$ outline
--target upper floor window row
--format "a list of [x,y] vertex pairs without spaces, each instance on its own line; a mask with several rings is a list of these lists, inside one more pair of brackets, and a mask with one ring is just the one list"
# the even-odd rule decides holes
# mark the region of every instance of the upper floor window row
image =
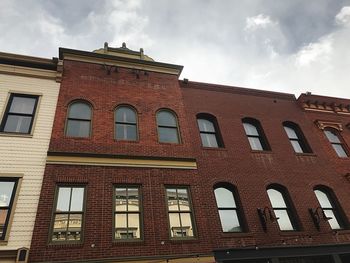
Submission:
[[[86,138],[91,136],[92,118],[92,107],[89,103],[82,101],[75,101],[69,105],[68,109],[65,134],[70,137],[77,137]],[[132,107],[127,105],[123,105],[116,108],[114,112],[114,136],[116,140],[123,141],[136,141],[139,139],[138,128],[138,118],[136,110]],[[156,117],[158,132],[158,138],[159,142],[169,143],[173,143],[177,144],[181,142],[177,116],[174,112],[166,109],[162,109],[157,112]]]
[[[34,118],[38,97],[18,94],[11,94],[9,102],[3,119],[0,128],[4,132],[30,133]],[[82,101],[75,101],[69,105],[65,130],[66,136],[73,137],[91,137],[92,115],[92,107],[89,103]],[[139,138],[138,125],[138,118],[136,110],[132,107],[127,105],[123,105],[116,108],[114,115],[115,132],[114,136],[116,140],[125,141],[137,141]],[[180,144],[181,142],[178,121],[176,114],[170,110],[166,109],[161,109],[156,114],[158,137],[158,142]],[[218,148],[224,147],[224,145],[217,120],[213,115],[202,113],[197,115],[197,122],[200,136],[203,147]],[[251,118],[242,118],[243,127],[251,149],[257,151],[270,151],[271,149],[262,127],[258,120]],[[287,121],[283,123],[283,127],[294,151],[297,153],[313,153],[301,129],[296,123]],[[325,135],[339,157],[349,157],[345,144],[337,130],[328,128],[324,130]]]

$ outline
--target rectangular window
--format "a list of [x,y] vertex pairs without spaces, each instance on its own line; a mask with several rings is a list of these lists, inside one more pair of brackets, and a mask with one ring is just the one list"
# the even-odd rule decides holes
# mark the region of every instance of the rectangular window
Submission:
[[85,200],[85,187],[81,186],[58,186],[56,195],[56,201],[53,219],[53,229],[52,236],[51,240],[55,242],[59,241],[82,241],[82,236],[83,224]]
[[170,233],[172,238],[187,238],[194,237],[193,218],[192,208],[190,201],[189,192],[187,188],[179,187],[168,187],[166,190],[167,202],[169,221],[170,229]]
[[115,240],[130,240],[141,239],[141,211],[140,207],[141,203],[140,192],[140,188],[137,186],[116,186],[115,191],[115,205],[114,218],[115,222],[114,231],[114,236]]
[[0,178],[0,240],[4,240],[6,235],[7,230],[12,209],[15,196],[18,180],[17,178]]
[[18,133],[25,134],[30,134],[31,132],[36,110],[38,101],[38,96],[31,95],[17,94],[11,94],[2,121],[0,128],[0,132]]

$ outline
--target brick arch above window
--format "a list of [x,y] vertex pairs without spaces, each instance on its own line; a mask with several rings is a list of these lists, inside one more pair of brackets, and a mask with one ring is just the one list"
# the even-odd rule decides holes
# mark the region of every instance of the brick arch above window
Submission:
[[92,109],[96,109],[97,108],[96,103],[92,100],[88,98],[84,97],[77,97],[75,98],[70,98],[70,99],[65,101],[64,104],[65,107],[69,107],[72,104],[76,102],[80,102],[78,101],[84,102],[90,104],[90,105]]

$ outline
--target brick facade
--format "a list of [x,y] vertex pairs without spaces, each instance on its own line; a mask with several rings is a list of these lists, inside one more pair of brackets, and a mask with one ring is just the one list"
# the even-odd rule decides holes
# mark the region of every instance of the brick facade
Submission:
[[[118,68],[118,72],[107,74],[100,64],[65,59],[64,68],[49,152],[63,154],[85,154],[150,158],[181,158],[196,159],[198,170],[139,167],[116,167],[63,164],[47,164],[41,194],[30,256],[30,262],[41,262],[98,260],[112,262],[123,262],[127,260],[158,259],[184,257],[197,257],[212,256],[214,250],[227,248],[236,249],[263,247],[279,247],[333,245],[350,243],[350,230],[332,231],[327,222],[321,220],[319,232],[315,227],[307,209],[320,206],[312,189],[318,185],[325,185],[333,190],[347,218],[350,218],[349,183],[345,175],[350,172],[350,159],[337,157],[323,133],[314,123],[316,119],[341,122],[344,127],[350,122],[349,115],[306,112],[301,105],[302,97],[297,101],[294,95],[199,83],[178,81],[178,76],[157,72],[150,72],[136,76],[130,68]],[[53,244],[49,242],[56,184],[86,184],[87,196],[84,223],[84,239],[80,244]],[[125,242],[113,241],[113,187],[117,184],[141,184],[143,229],[143,241]],[[196,238],[185,240],[172,240],[169,235],[165,190],[166,185],[189,186],[192,201],[196,233]],[[257,208],[271,207],[265,188],[271,184],[280,184],[286,188],[297,213],[296,217],[300,224],[299,231],[281,232],[276,223],[267,222],[267,233],[263,231],[257,212]],[[213,190],[214,185],[223,182],[230,183],[237,188],[247,230],[241,233],[223,233],[221,226]],[[91,138],[67,138],[64,133],[69,102],[83,98],[93,106],[92,133]],[[139,138],[137,142],[118,141],[114,140],[114,108],[122,104],[128,104],[136,109],[138,116]],[[178,116],[181,144],[158,143],[156,111],[163,108],[171,109]],[[208,113],[216,117],[225,148],[207,148],[202,147],[195,116],[200,113]],[[241,120],[246,116],[259,119],[272,151],[251,151]],[[282,126],[283,121],[291,121],[298,124],[312,149],[312,153],[296,155]],[[341,136],[350,145],[350,129],[344,128]]]

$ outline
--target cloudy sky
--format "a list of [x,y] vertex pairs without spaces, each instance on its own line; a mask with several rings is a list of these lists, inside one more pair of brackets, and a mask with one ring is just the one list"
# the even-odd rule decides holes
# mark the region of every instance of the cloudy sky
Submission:
[[350,98],[350,0],[119,0],[0,0],[0,51],[44,57],[58,57],[58,47],[64,47],[90,51],[102,47],[104,42],[108,42],[109,46],[120,47],[122,42],[126,42],[129,48],[137,50],[142,46],[146,54],[159,61],[184,65],[184,70],[180,78],[187,78],[194,81],[214,83],[292,93],[298,95],[303,92],[310,91],[315,94]]

